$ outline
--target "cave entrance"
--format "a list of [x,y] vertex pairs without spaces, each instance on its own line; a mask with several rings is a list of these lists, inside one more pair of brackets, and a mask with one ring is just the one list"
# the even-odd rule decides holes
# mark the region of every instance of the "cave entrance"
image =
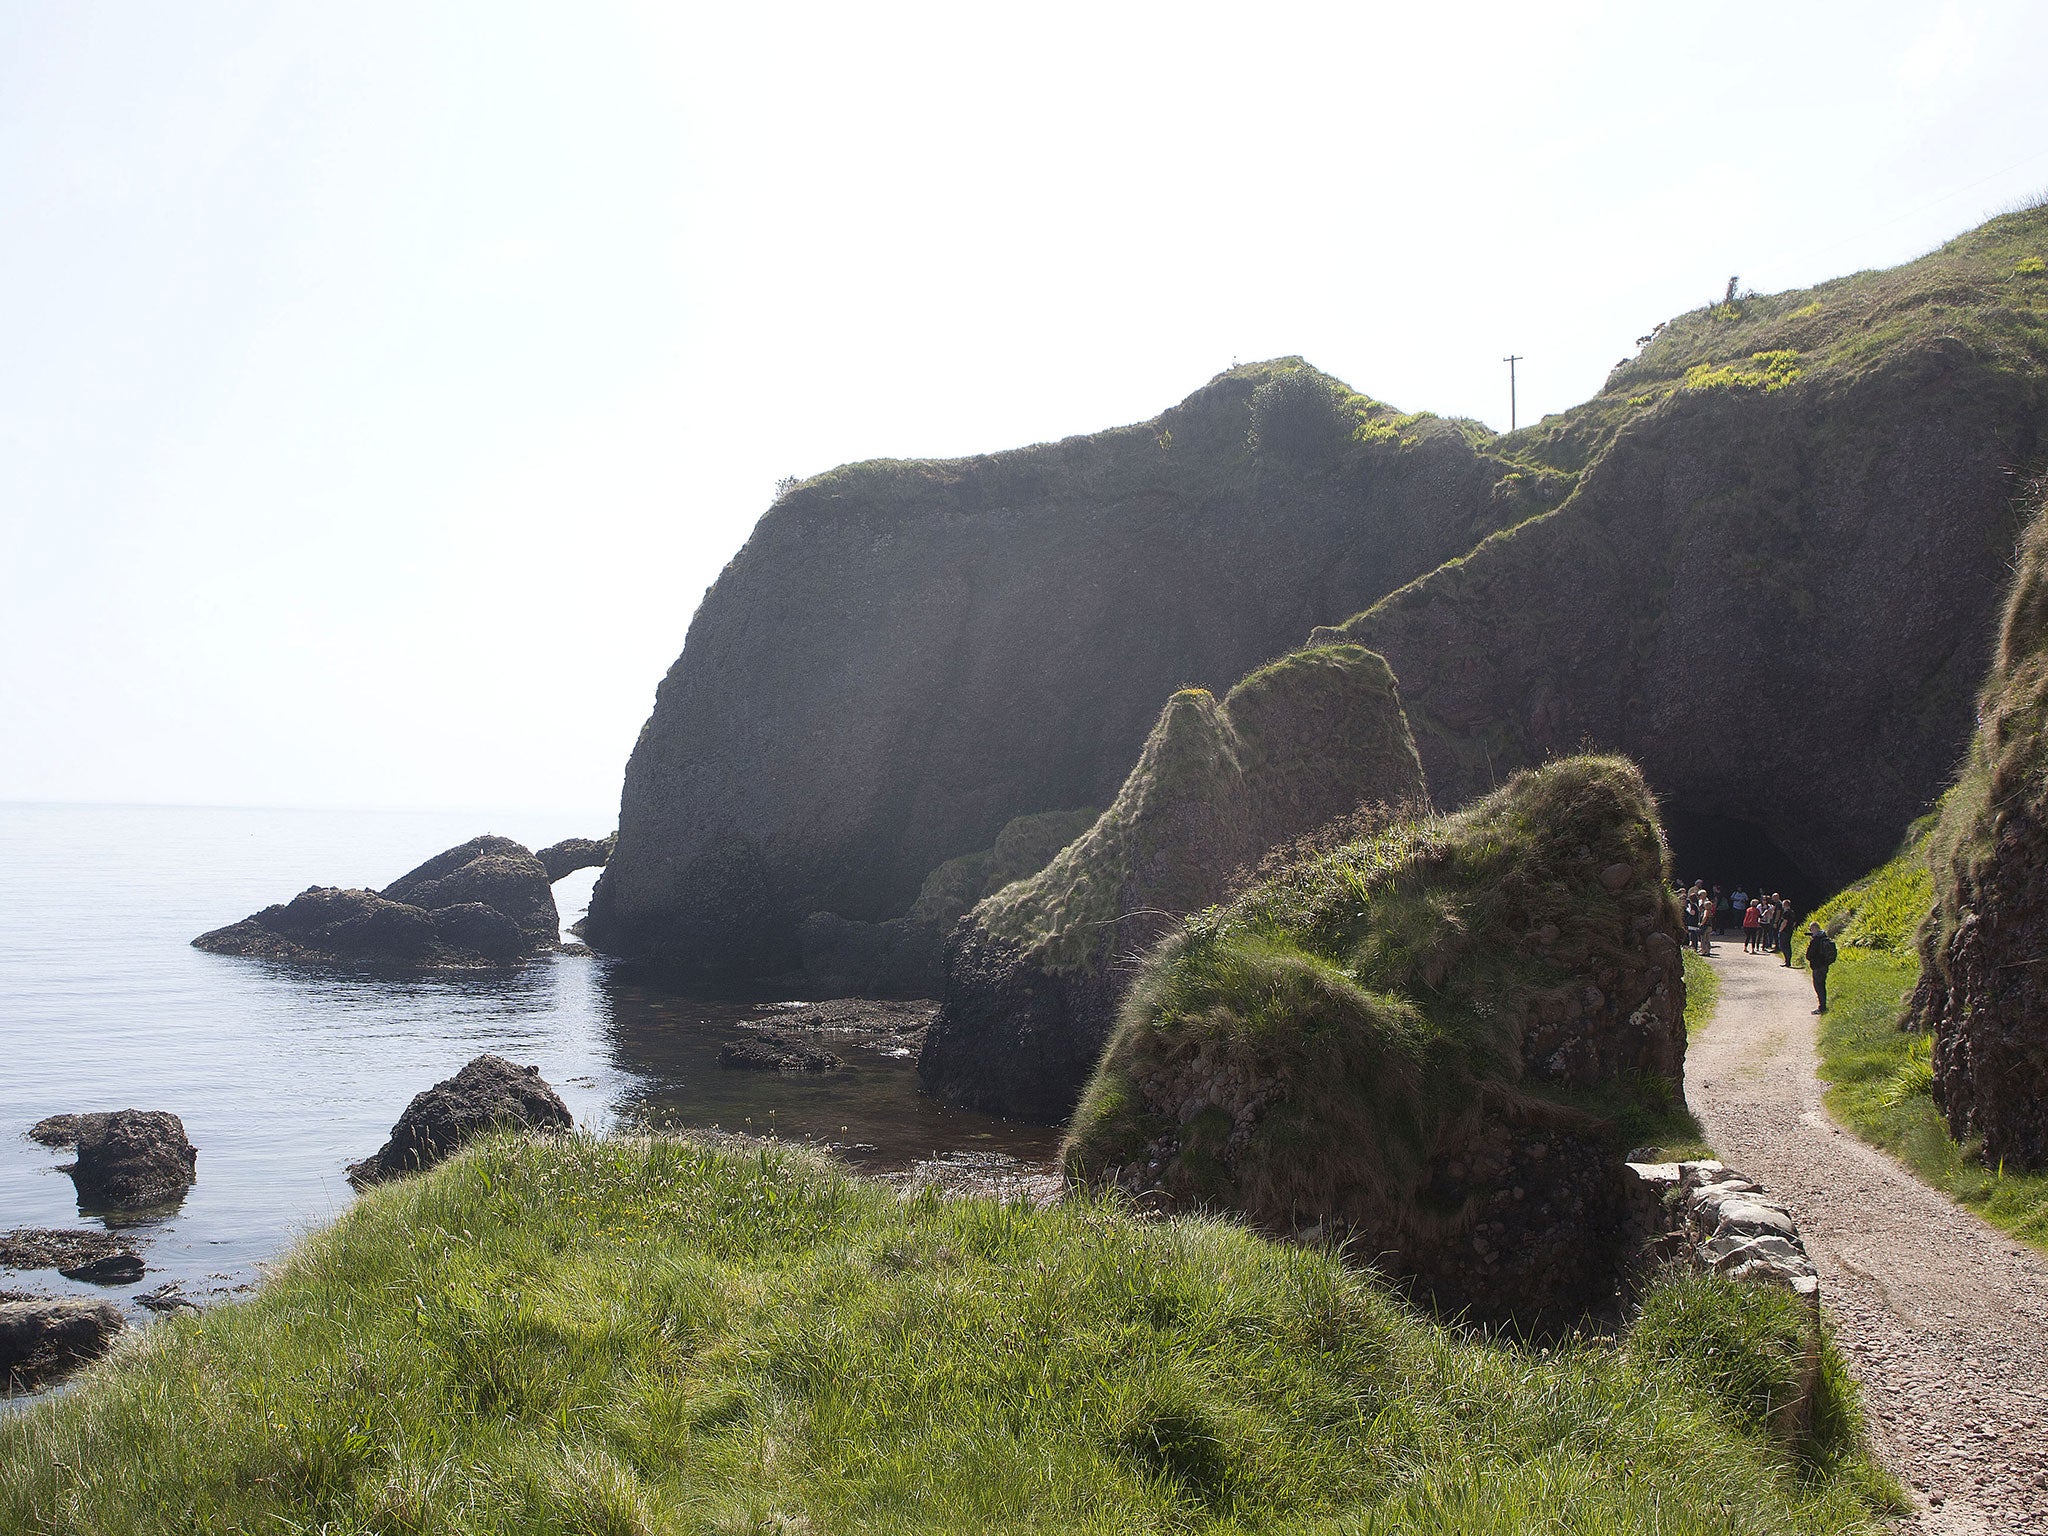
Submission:
[[1667,804],[1661,815],[1672,848],[1675,877],[1685,882],[1702,881],[1730,893],[1738,887],[1752,893],[1782,892],[1802,917],[1827,898],[1829,892],[1782,849],[1762,826],[1739,818],[1691,811]]

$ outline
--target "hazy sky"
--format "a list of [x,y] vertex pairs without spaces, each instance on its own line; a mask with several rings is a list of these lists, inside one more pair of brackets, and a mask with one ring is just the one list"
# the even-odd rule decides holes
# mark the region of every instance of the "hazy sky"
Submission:
[[0,30],[0,798],[503,807],[587,811],[593,833],[610,827],[622,764],[702,593],[768,503],[776,480],[858,458],[981,452],[1149,417],[1233,362],[1296,352],[1382,399],[1507,425],[1506,352],[1521,353],[1523,419],[1581,401],[1655,321],[1718,296],[1730,273],[1765,291],[1911,257],[2048,182],[2048,4],[1344,4],[951,5],[86,4],[4,0]]

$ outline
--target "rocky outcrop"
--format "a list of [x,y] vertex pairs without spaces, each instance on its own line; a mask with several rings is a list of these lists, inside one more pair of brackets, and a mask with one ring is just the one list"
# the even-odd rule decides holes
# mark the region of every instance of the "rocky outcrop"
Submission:
[[560,919],[551,892],[551,878],[539,859],[523,845],[503,837],[483,835],[435,856],[389,885],[381,893],[386,900],[408,904],[433,913],[452,908],[480,906],[513,920],[530,951],[550,950],[559,940]]
[[480,1135],[496,1130],[565,1131],[574,1125],[569,1110],[533,1066],[519,1066],[494,1054],[478,1055],[454,1076],[413,1097],[386,1143],[375,1155],[349,1166],[349,1181],[359,1188],[431,1168]]
[[2048,1168],[2048,978],[2040,961],[2048,951],[2048,692],[2048,509],[2037,513],[2024,537],[1992,668],[1979,696],[1977,727],[1967,758],[1928,841],[1936,899],[1919,936],[1921,978],[1908,1004],[1906,1023],[1933,1032],[1933,1095],[1957,1140],[1977,1140],[1987,1163],[2022,1168]]
[[542,865],[549,882],[556,882],[580,869],[604,866],[609,859],[616,840],[616,833],[602,839],[568,838],[538,850],[535,855]]
[[380,891],[318,887],[192,941],[207,952],[291,963],[396,970],[455,969],[512,965],[557,946],[560,922],[545,868],[531,852],[513,840],[486,835],[443,852]]
[[0,1374],[9,1390],[27,1390],[42,1386],[104,1353],[124,1326],[120,1310],[109,1302],[69,1298],[37,1298],[0,1302]]
[[1146,960],[1068,1135],[1062,1158],[1071,1182],[1116,1186],[1160,1208],[1228,1210],[1269,1231],[1338,1241],[1445,1311],[1531,1326],[1562,1325],[1610,1297],[1628,1252],[1629,1224],[1621,1192],[1622,1111],[1660,1115],[1680,1101],[1684,1050],[1680,916],[1668,889],[1669,863],[1646,785],[1632,766],[1614,759],[1571,759],[1524,775],[1454,818],[1397,823],[1281,872],[1175,930]]
[[703,973],[788,976],[799,969],[798,927],[814,912],[871,923],[901,918],[928,875],[954,856],[988,847],[1015,816],[1110,801],[1135,760],[1162,700],[1186,683],[1220,689],[1266,659],[1298,647],[1311,626],[1351,611],[1502,527],[1556,502],[1565,477],[1504,464],[1463,424],[1400,415],[1290,361],[1232,370],[1151,423],[960,462],[862,464],[810,480],[778,500],[704,599],[627,768],[616,854],[598,883],[585,931],[596,947]]
[[1370,801],[1416,809],[1427,797],[1392,676],[1380,658],[1353,645],[1298,652],[1253,672],[1220,701],[1202,689],[1174,694],[1110,809],[1036,876],[1011,884],[979,904],[950,941],[943,1003],[919,1061],[924,1084],[942,1097],[1004,1114],[1055,1122],[1067,1116],[1096,1063],[1137,960],[1168,927],[1220,899],[1232,874],[1279,844]]
[[149,1208],[179,1201],[196,1179],[196,1150],[187,1139],[181,1119],[172,1112],[125,1110],[50,1117],[32,1128],[30,1136],[46,1145],[76,1147],[76,1162],[68,1166],[82,1207],[109,1209]]

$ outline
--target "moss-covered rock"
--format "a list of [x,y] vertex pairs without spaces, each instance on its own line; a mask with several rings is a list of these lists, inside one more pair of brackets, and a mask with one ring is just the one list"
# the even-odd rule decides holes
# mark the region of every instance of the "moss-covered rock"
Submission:
[[801,483],[776,502],[703,600],[626,771],[618,849],[596,889],[585,931],[594,945],[689,972],[785,976],[799,969],[799,926],[815,912],[873,924],[900,918],[920,897],[920,882],[950,859],[992,846],[1006,822],[1054,807],[1105,806],[1129,771],[1165,697],[1184,684],[1222,690],[1262,661],[1299,647],[1312,627],[1355,610],[1497,529],[1556,502],[1569,481],[1514,469],[1485,450],[1485,430],[1392,410],[1291,358],[1232,369],[1153,421],[1062,442],[957,461],[859,464]]
[[1136,961],[1168,926],[1220,899],[1232,874],[1274,846],[1369,801],[1412,808],[1425,800],[1423,780],[1392,675],[1381,658],[1357,646],[1329,646],[1294,653],[1249,674],[1222,700],[1199,688],[1173,694],[1111,807],[1035,876],[1009,884],[980,903],[950,941],[942,1009],[927,1038],[919,1066],[926,1085],[944,1097],[1002,1113],[1053,1121],[1064,1118],[1092,1070]]
[[1654,803],[1638,770],[1624,759],[1575,757],[1523,775],[1456,816],[1403,821],[1281,873],[1176,929],[1145,962],[1070,1129],[1062,1157],[1070,1180],[1115,1185],[1171,1207],[1231,1210],[1272,1232],[1320,1231],[1452,1311],[1538,1323],[1566,1319],[1609,1295],[1624,1234],[1619,1159],[1680,1105],[1684,1045],[1681,928]]
[[1918,938],[1923,972],[1908,1006],[1908,1023],[1933,1031],[1933,1094],[1958,1141],[1979,1140],[1986,1162],[2030,1169],[2048,1167],[2048,868],[2048,623],[2048,509],[2037,513],[2022,542],[1992,668],[1979,697],[1976,731],[1957,781],[1945,798],[1928,842],[1935,900]]

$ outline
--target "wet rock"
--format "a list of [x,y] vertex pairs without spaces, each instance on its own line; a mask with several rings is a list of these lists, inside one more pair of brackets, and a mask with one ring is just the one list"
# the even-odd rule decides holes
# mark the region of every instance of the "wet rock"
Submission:
[[799,1034],[900,1059],[916,1056],[939,1006],[930,999],[888,999],[853,997],[810,1002],[760,1004],[761,1023],[747,1026],[771,1034]]
[[58,1114],[43,1119],[30,1128],[26,1135],[29,1139],[51,1148],[65,1148],[75,1145],[83,1122],[90,1117],[76,1114]]
[[180,1117],[166,1111],[123,1110],[80,1117],[76,1146],[77,1161],[69,1168],[81,1205],[133,1209],[166,1205],[181,1198],[196,1178],[196,1150],[188,1140]]
[[120,1310],[109,1302],[71,1298],[41,1298],[0,1303],[0,1370],[11,1389],[20,1390],[42,1385],[103,1354],[124,1326]]
[[102,1285],[124,1285],[140,1281],[147,1271],[141,1257],[131,1252],[123,1251],[94,1259],[84,1263],[60,1268],[59,1273],[72,1280]]
[[584,868],[604,866],[608,861],[617,837],[615,833],[603,839],[569,838],[539,850],[535,854],[551,883],[557,882],[569,874]]
[[149,1311],[157,1313],[171,1313],[182,1309],[197,1312],[201,1310],[199,1304],[182,1294],[177,1281],[169,1281],[150,1292],[134,1297],[136,1303]]
[[375,1155],[350,1166],[347,1177],[359,1188],[433,1167],[474,1138],[494,1130],[513,1129],[533,1131],[568,1130],[574,1123],[569,1110],[533,1066],[521,1066],[487,1053],[472,1060],[454,1076],[415,1096],[394,1127],[390,1139]]
[[101,1229],[17,1229],[0,1236],[0,1268],[26,1270],[83,1266],[124,1253],[131,1241]]
[[841,1067],[844,1061],[833,1052],[798,1039],[774,1036],[762,1037],[728,1043],[721,1048],[719,1060],[721,1067],[734,1069],[787,1072],[825,1072]]

